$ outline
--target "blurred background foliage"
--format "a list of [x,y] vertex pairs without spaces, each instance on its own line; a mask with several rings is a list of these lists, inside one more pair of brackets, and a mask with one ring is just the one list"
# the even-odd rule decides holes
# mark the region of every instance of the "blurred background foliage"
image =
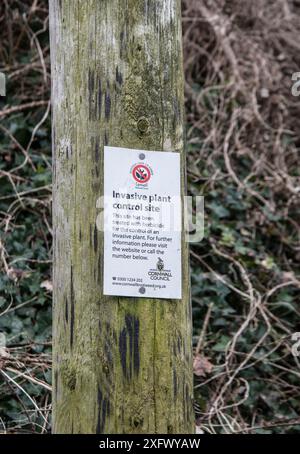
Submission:
[[[300,70],[299,34],[300,2],[291,0],[255,0],[248,2],[233,0],[183,0],[183,26],[186,86],[187,151],[189,195],[205,195],[205,240],[191,246],[191,258],[194,338],[195,407],[197,424],[202,431],[210,433],[300,433],[299,360],[292,355],[292,333],[300,331],[299,280],[300,243],[299,218],[300,177],[299,173],[300,99],[291,95],[292,74]],[[8,95],[0,100],[0,334],[0,433],[47,433],[51,427],[51,304],[52,293],[51,270],[52,237],[51,226],[51,152],[49,34],[47,0],[3,0],[0,5],[0,71],[6,74]]]
[[46,432],[49,428],[51,368],[51,252],[52,248],[51,221],[51,130],[49,97],[50,87],[49,46],[47,1],[13,1],[7,0],[0,3],[0,71],[6,74],[6,98],[0,98],[0,250],[1,264],[0,287],[0,331],[6,335],[6,345],[0,345],[0,430],[4,432]]

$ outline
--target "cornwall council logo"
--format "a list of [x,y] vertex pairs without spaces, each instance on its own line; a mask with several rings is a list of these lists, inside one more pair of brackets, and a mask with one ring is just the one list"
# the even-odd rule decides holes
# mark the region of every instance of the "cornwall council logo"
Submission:
[[146,164],[139,163],[132,166],[131,171],[132,176],[134,179],[136,183],[136,187],[147,187],[147,184],[153,174],[152,170],[150,166]]
[[164,269],[164,263],[162,259],[160,258],[159,257],[156,265],[158,271],[163,271]]
[[148,270],[148,274],[151,280],[157,280],[168,281],[172,278],[172,274],[170,269],[165,269],[165,265],[163,260],[159,257],[158,260],[156,264],[156,270],[155,268]]

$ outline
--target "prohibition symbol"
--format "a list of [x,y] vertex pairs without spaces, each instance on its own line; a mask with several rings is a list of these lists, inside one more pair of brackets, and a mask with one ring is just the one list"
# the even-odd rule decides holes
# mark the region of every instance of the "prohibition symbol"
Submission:
[[144,184],[148,182],[151,176],[151,174],[150,170],[146,165],[142,164],[138,164],[136,165],[135,165],[132,171],[133,178],[134,178],[137,183]]

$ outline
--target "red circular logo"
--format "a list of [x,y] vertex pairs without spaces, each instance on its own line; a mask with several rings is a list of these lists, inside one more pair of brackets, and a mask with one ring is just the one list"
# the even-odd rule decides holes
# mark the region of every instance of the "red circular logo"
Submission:
[[144,184],[148,182],[151,176],[151,173],[149,168],[145,165],[141,164],[136,164],[138,165],[135,165],[132,171],[132,173],[133,177],[137,183]]

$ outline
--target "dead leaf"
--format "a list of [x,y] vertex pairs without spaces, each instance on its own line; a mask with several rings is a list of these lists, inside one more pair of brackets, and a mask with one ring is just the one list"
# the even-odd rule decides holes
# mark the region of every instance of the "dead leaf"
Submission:
[[24,278],[26,278],[32,274],[28,271],[11,267],[7,270],[7,274],[9,278],[13,280],[15,282]]
[[53,290],[53,285],[51,281],[50,280],[46,280],[42,282],[40,286],[41,288],[45,288],[48,291],[52,292]]
[[193,367],[194,373],[194,374],[199,377],[204,377],[212,372],[213,366],[209,359],[199,354],[194,357]]
[[195,432],[197,434],[204,434],[204,431],[199,427],[201,426],[196,425]]

